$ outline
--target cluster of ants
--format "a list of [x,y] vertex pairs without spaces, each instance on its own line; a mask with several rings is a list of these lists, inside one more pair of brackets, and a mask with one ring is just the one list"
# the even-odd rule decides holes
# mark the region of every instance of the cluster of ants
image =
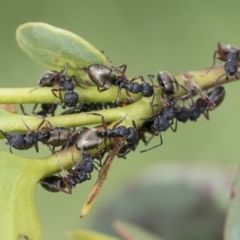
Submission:
[[[33,107],[33,113],[42,119],[37,129],[33,131],[24,123],[27,130],[27,134],[13,133],[7,133],[0,130],[2,134],[7,140],[6,144],[10,146],[10,152],[12,148],[24,150],[34,147],[38,153],[38,142],[41,142],[47,146],[52,153],[56,153],[55,148],[61,146],[62,150],[74,145],[77,149],[81,151],[80,160],[76,162],[73,159],[73,167],[67,171],[62,168],[64,176],[58,175],[49,176],[41,180],[40,183],[46,190],[53,192],[57,192],[61,191],[70,194],[76,185],[90,179],[94,168],[100,172],[96,165],[102,169],[104,165],[101,161],[105,153],[110,152],[115,146],[119,146],[118,157],[125,157],[130,151],[134,151],[140,139],[147,144],[144,134],[147,132],[154,136],[160,136],[160,143],[140,152],[145,152],[159,146],[163,143],[161,132],[165,131],[170,128],[175,132],[177,129],[177,122],[195,121],[203,114],[208,120],[208,111],[214,109],[223,101],[225,94],[225,88],[216,84],[212,91],[208,93],[202,92],[199,98],[195,101],[191,98],[196,93],[182,85],[168,72],[158,72],[156,77],[158,85],[153,84],[154,75],[147,75],[152,84],[146,82],[142,76],[137,76],[129,80],[125,74],[127,66],[123,65],[119,67],[109,67],[99,64],[93,64],[87,67],[85,70],[91,80],[97,87],[99,92],[107,91],[113,85],[118,86],[118,92],[116,102],[112,103],[88,103],[85,101],[79,104],[79,95],[74,90],[76,86],[86,88],[79,84],[74,75],[67,79],[66,75],[69,64],[66,64],[63,70],[59,72],[55,71],[49,71],[43,74],[39,81],[39,87],[58,87],[51,89],[53,95],[61,100],[61,103],[54,102],[54,103],[41,104],[41,110],[36,112],[37,104]],[[104,116],[93,111],[119,107],[122,107],[135,101],[131,94],[141,93],[142,97],[153,97],[149,107],[153,108],[154,96],[154,88],[160,88],[162,91],[161,100],[163,104],[163,108],[145,119],[140,119],[144,122],[141,127],[132,120],[132,127],[121,126],[123,119],[119,120],[112,129],[108,128]],[[64,127],[53,127],[51,123],[44,118],[50,115],[54,116],[58,105],[60,105],[64,108],[69,107],[60,115],[74,114],[83,112],[101,117],[102,125],[94,128],[81,127],[77,130]],[[238,78],[239,54],[240,52],[238,48],[230,46],[223,47],[218,42],[218,48],[214,53],[214,60],[212,65],[208,72],[215,66],[217,59],[225,62],[225,69],[226,81],[230,75]],[[129,103],[120,103],[121,89],[125,89]],[[179,97],[174,97],[178,92],[180,87],[186,91],[186,95]],[[90,155],[88,150],[98,150],[94,156]],[[99,146],[103,144],[106,146],[99,151]],[[22,105],[20,105],[24,114],[26,114]],[[62,97],[62,91],[66,93]],[[217,82],[222,75],[215,81]]]

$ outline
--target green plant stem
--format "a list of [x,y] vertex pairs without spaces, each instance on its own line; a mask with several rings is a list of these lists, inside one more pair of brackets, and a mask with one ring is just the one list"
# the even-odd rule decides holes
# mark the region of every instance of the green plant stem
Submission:
[[[128,127],[132,126],[132,120],[135,120],[137,126],[141,126],[146,119],[161,109],[164,106],[160,100],[161,96],[161,89],[155,88],[154,108],[152,109],[149,104],[151,103],[152,97],[147,98],[143,97],[139,94],[133,95],[136,101],[124,107],[104,110],[100,111],[94,111],[103,115],[107,123],[111,123],[110,128],[119,120],[123,119],[122,125],[123,124]],[[0,89],[1,98],[0,103],[46,103],[55,101],[56,99],[49,88],[40,88],[28,93],[32,88],[16,88],[14,89]],[[213,68],[208,74],[204,75],[205,71],[196,71],[186,72],[175,77],[181,85],[186,86],[186,81],[191,82],[187,86],[197,90],[201,89],[205,90],[214,87],[218,77],[224,73],[223,68]],[[22,120],[24,120],[31,130],[36,130],[42,120],[42,119],[36,116],[27,116],[12,114],[1,109],[0,114],[1,126],[1,130],[7,132],[26,132],[26,128]],[[101,117],[82,113],[78,114],[56,116],[46,118],[54,126],[73,127],[77,127],[95,124],[101,124]],[[86,89],[77,88],[77,91],[80,95],[80,101],[86,100],[89,102],[110,102],[116,100],[117,91],[117,87],[113,86],[108,90],[100,93],[95,87],[90,87]],[[72,163],[72,153],[74,158],[79,160],[80,152],[73,147],[72,147],[58,154],[57,154],[63,168],[69,168]],[[61,170],[59,163],[55,154],[43,159],[43,164],[46,164],[46,175],[53,174]],[[180,88],[177,96],[183,96],[187,92],[182,88]],[[121,101],[126,100],[126,92],[122,90]],[[225,76],[224,76],[219,80],[218,84],[226,83]],[[235,78],[236,77],[229,77],[229,82]],[[100,149],[104,147],[105,146],[101,146]]]
[[[94,111],[102,114],[108,123],[116,121],[126,116],[127,127],[132,125],[132,120],[134,120],[138,126],[141,126],[144,121],[140,119],[145,119],[160,110],[163,106],[162,102],[160,101],[161,95],[161,89],[155,88],[154,108],[152,110],[149,104],[152,100],[152,97],[147,98],[143,97],[139,94],[132,94],[137,101],[125,107],[118,108],[99,111]],[[44,88],[39,88],[30,92],[28,92],[34,88],[4,88],[0,89],[0,97],[1,95],[0,103],[10,104],[11,103],[48,103],[61,100],[53,96],[50,88]],[[205,70],[199,71],[191,71],[180,74],[175,77],[181,85],[191,88],[197,92],[201,89],[206,90],[215,86],[216,79],[225,72],[222,67],[220,68],[213,68],[207,75]],[[24,125],[22,120],[24,120],[31,130],[36,130],[42,120],[38,117],[34,116],[13,115],[4,111],[1,111],[0,118],[4,116],[4,121],[1,122],[1,130],[5,132],[26,132],[26,128]],[[75,127],[101,123],[101,118],[97,116],[89,115],[82,113],[79,114],[54,116],[54,117],[45,118],[50,121],[53,126]],[[103,92],[99,92],[96,87],[89,87],[88,89],[76,88],[76,90],[80,97],[81,102],[85,100],[88,102],[111,102],[116,101],[116,98],[118,90],[117,86],[112,86],[111,88]],[[126,93],[123,89],[121,92],[121,102],[126,101],[127,97]],[[182,96],[187,93],[181,86],[177,95],[178,96]],[[227,82],[224,75],[218,82],[219,85]],[[235,78],[236,77],[229,77],[229,82]]]

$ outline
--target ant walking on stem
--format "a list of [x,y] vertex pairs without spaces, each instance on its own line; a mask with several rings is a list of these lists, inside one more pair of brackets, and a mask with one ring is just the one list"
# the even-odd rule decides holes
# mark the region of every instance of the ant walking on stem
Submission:
[[240,59],[240,49],[237,47],[230,45],[222,46],[219,41],[217,45],[217,50],[214,51],[213,58],[213,62],[211,67],[207,70],[206,74],[212,69],[213,69],[216,63],[217,59],[221,60],[221,61],[225,62],[224,66],[225,72],[226,73],[221,76],[226,75],[226,80],[228,81],[229,76],[235,76],[237,80],[239,78],[239,74],[238,70]]

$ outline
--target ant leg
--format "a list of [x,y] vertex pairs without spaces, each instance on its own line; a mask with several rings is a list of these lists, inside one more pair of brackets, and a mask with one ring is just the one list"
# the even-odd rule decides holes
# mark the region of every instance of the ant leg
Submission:
[[216,64],[217,58],[217,54],[219,55],[218,59],[224,61],[226,61],[226,57],[223,49],[219,41],[217,45],[218,49],[215,51],[214,52],[213,57],[213,61],[212,65],[207,71],[204,75],[208,73],[211,69],[213,69]]
[[72,188],[68,183],[64,177],[62,180],[65,185],[65,187],[68,189],[66,190],[62,189],[59,191],[61,191],[68,194],[72,194]]
[[135,81],[135,80],[139,79],[143,82],[145,82],[145,81],[142,75],[138,75],[140,76],[137,76],[133,78],[129,81],[130,83]]
[[59,73],[62,74],[64,77],[66,75],[68,68],[68,63],[66,63],[64,67],[64,69]]
[[[218,52],[219,56],[219,59],[223,61],[226,61],[226,57],[223,49],[219,41],[217,46],[218,46],[217,54]],[[216,57],[215,58],[216,60]]]
[[161,133],[159,133],[160,137],[160,144],[154,146],[148,149],[140,151],[141,153],[146,152],[160,146],[164,143],[163,142],[162,138]]
[[36,152],[39,152],[38,143],[35,143],[34,145]]
[[101,87],[97,86],[97,88],[99,92],[103,92],[107,90],[109,89],[107,88],[102,88],[101,90]]
[[105,131],[107,130],[107,126],[104,116],[98,113],[86,113],[87,115],[91,115],[100,116],[102,120],[102,124]]
[[[63,99],[61,93],[62,89],[60,88],[58,89],[51,89],[51,91],[55,97],[60,99],[62,103],[63,101]],[[57,96],[55,92],[59,92],[59,96]]]
[[177,130],[177,123],[178,121],[176,119],[175,124],[174,129],[171,124],[170,126],[171,130],[174,132],[178,131]]
[[63,172],[64,176],[67,177],[66,171],[64,169],[61,163],[60,162],[59,157],[58,159],[58,155],[56,152],[55,155],[57,159],[57,160],[62,172]]
[[125,74],[127,67],[127,66],[128,65],[124,64],[116,68],[121,69],[122,68],[123,75],[124,74]]
[[7,134],[5,133],[1,130],[0,129],[0,134],[1,132],[3,136],[7,139]]
[[138,130],[138,129],[134,120],[132,120],[133,127]]
[[207,120],[211,119],[209,117],[209,111],[207,109],[204,113],[203,111],[203,114],[206,119]]
[[84,89],[88,89],[84,87],[76,80],[76,76],[74,75],[72,75],[69,80],[71,83],[73,81],[75,84],[76,85]]
[[217,86],[219,79],[220,81],[220,77],[221,78],[225,75],[227,74],[225,73],[221,75],[217,78],[217,79],[215,83],[214,89],[215,88],[218,86],[218,84]]
[[28,133],[32,132],[30,128],[26,125],[25,121],[22,119],[23,122],[25,126],[28,131]]
[[211,71],[214,67],[216,64],[217,60],[217,56],[216,56],[218,52],[218,50],[216,50],[215,52],[214,50],[213,58],[213,62],[211,66],[212,67],[209,67],[204,75],[205,75]]
[[60,73],[55,73],[57,74],[52,74],[54,75],[50,77],[43,82],[37,87],[29,91],[29,93],[39,88],[43,87],[46,82],[50,82],[53,78],[54,79],[53,84],[54,86],[54,82],[55,83],[59,80],[57,80]]
[[[120,99],[121,95],[121,91],[120,87],[118,87],[118,91],[116,103],[118,106]],[[127,96],[128,94],[126,90]]]
[[41,116],[37,116],[42,119],[42,121],[39,125],[37,129],[37,132],[44,123],[45,121],[49,126],[51,128],[53,128],[53,126],[50,122],[49,120],[45,119],[45,117]]
[[[151,102],[150,103],[151,109],[152,107],[152,113],[153,111],[153,107],[154,107],[153,103],[155,98],[155,94],[153,89],[153,97]],[[153,88],[154,86],[152,78],[155,76],[153,75],[147,74],[149,75],[147,75],[151,82],[152,86]]]
[[136,100],[131,96],[127,90],[126,91],[127,97],[131,102],[135,102]]
[[9,149],[11,153],[13,153],[12,150],[11,145]]
[[[99,163],[95,161],[92,162],[96,164],[101,168],[103,166],[101,162]],[[98,168],[97,170],[99,171]]]
[[71,188],[68,183],[67,183],[65,179],[62,179],[62,181],[65,185],[65,186],[68,190],[63,189],[65,188],[61,188],[57,187],[52,184],[50,184],[46,182],[40,180],[39,183],[41,184],[49,187],[49,189],[54,189],[57,191],[50,191],[53,192],[63,192],[67,194],[72,194]]
[[54,153],[54,149],[48,144],[46,144],[46,145],[52,154]]
[[26,113],[22,104],[19,104],[22,111],[24,115],[28,116],[30,115]]
[[38,104],[37,102],[34,106],[33,111],[32,109],[32,114],[35,114],[36,115],[35,111],[38,105]]
[[115,128],[120,124],[121,124],[126,117],[126,115],[116,123],[113,127],[113,130]]

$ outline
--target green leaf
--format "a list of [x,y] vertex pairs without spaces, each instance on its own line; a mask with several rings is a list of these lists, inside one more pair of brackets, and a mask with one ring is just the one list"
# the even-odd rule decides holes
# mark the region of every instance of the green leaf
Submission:
[[230,202],[229,205],[225,222],[224,235],[224,240],[239,240],[240,238],[240,169],[239,167],[235,182],[232,189]]
[[21,236],[25,236],[29,239],[33,239],[35,240],[42,239],[39,221],[36,210],[34,199],[34,193],[36,184],[42,174],[41,164],[38,163],[37,160],[23,158],[13,154],[0,152],[0,203],[0,225],[2,230],[0,232],[0,239],[16,239]]
[[76,231],[72,231],[68,233],[72,236],[73,240],[104,240],[119,240],[119,238],[114,237],[99,233],[93,231],[83,230],[74,230]]
[[26,52],[31,58],[40,63],[44,65],[50,70],[62,70],[65,64],[69,62],[69,66],[67,74],[70,75],[75,74],[77,78],[83,82],[86,81],[90,84],[93,85],[93,84],[89,79],[83,68],[85,68],[94,63],[102,64],[107,66],[111,66],[106,56],[100,51],[85,40],[77,35],[66,30],[60,29],[44,23],[38,22],[29,22],[19,26],[16,32],[16,38],[18,43],[22,50]]
[[124,239],[129,240],[127,239],[136,240],[162,240],[164,239],[160,238],[146,230],[135,225],[131,223],[124,221],[119,221],[119,220],[114,222],[114,228],[119,235]]

